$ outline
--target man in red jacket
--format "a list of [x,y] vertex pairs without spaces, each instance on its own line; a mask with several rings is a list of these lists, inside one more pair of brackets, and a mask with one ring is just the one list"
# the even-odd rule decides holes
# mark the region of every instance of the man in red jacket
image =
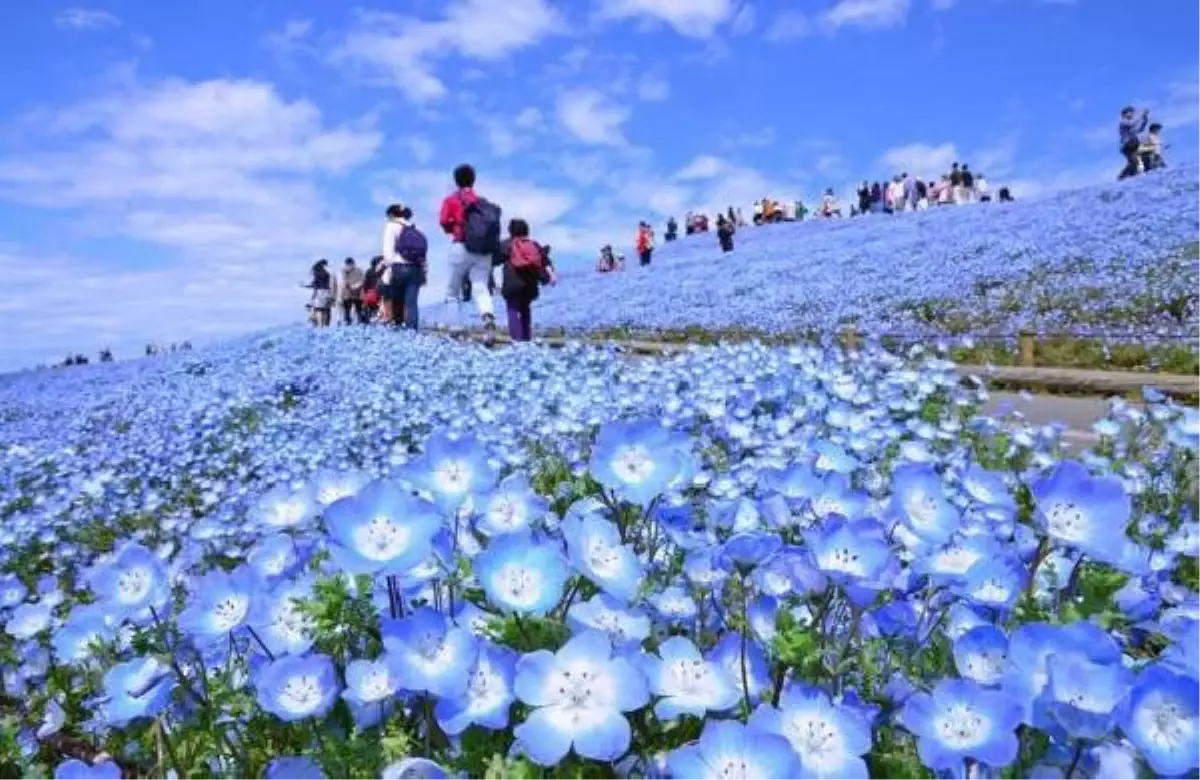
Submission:
[[461,316],[462,293],[464,278],[470,280],[472,293],[489,337],[495,330],[494,306],[488,283],[492,267],[492,253],[473,253],[466,248],[468,210],[482,201],[474,192],[476,173],[472,166],[465,164],[457,167],[453,173],[456,190],[445,198],[442,204],[439,221],[441,226],[453,243],[448,257],[450,272],[447,289],[447,300],[458,302]]

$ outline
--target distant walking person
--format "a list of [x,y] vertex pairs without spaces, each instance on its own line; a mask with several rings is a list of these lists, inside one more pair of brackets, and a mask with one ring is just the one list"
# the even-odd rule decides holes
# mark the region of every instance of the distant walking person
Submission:
[[509,238],[502,242],[495,258],[497,264],[502,265],[502,278],[501,293],[506,303],[508,330],[512,341],[530,341],[532,337],[532,303],[538,298],[540,286],[544,284],[556,284],[556,277],[550,257],[550,247],[542,247],[530,237],[530,227],[524,219],[512,219],[508,227]]
[[341,297],[342,321],[344,325],[351,325],[362,321],[363,315],[363,291],[365,279],[363,270],[357,266],[353,258],[346,258],[342,274]]
[[650,265],[654,248],[653,230],[648,223],[641,221],[639,225],[636,241],[636,249],[641,267]]
[[392,324],[414,330],[419,328],[419,290],[425,281],[428,244],[425,236],[412,222],[412,210],[401,204],[392,204],[387,210],[388,221],[385,226],[382,249],[390,276],[386,291],[387,307],[390,311]]
[[718,215],[717,224],[717,235],[720,248],[725,254],[734,250],[733,238],[736,231],[736,226],[733,219],[728,219],[723,215]]
[[1139,136],[1146,128],[1148,121],[1148,111],[1143,109],[1139,116],[1133,106],[1127,106],[1121,112],[1118,129],[1121,153],[1125,159],[1125,165],[1118,177],[1118,181],[1137,175],[1141,168],[1141,162],[1139,156],[1140,141]]
[[464,277],[471,282],[472,292],[489,342],[493,339],[495,320],[492,296],[488,292],[488,283],[493,256],[499,247],[501,209],[475,193],[476,173],[472,166],[464,164],[454,169],[453,176],[456,189],[443,200],[439,222],[445,233],[451,238],[452,246],[449,255],[450,273],[447,285],[447,298],[459,302],[461,316],[461,291]]
[[312,295],[309,306],[312,312],[312,321],[315,326],[324,328],[330,325],[333,305],[337,297],[337,280],[328,268],[328,262],[325,258],[315,262],[311,270],[312,274],[310,282],[306,286],[312,290]]

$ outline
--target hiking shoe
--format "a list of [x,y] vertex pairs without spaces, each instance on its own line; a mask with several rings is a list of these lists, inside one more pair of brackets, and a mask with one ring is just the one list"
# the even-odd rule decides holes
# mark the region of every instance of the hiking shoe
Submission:
[[496,327],[494,315],[490,314],[483,314],[484,336],[484,342],[486,346],[494,346],[496,338]]

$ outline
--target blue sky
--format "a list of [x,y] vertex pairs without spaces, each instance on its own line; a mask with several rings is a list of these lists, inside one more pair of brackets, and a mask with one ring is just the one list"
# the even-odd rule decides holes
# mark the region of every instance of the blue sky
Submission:
[[[7,337],[0,341],[0,369],[27,365],[109,345],[126,355],[150,341],[203,341],[297,319],[305,296],[297,287],[313,259],[377,254],[383,206],[396,199],[411,204],[430,233],[453,166],[469,160],[480,170],[480,191],[530,223],[563,260],[586,259],[602,244],[630,245],[637,220],[732,204],[745,207],[762,195],[812,198],[828,185],[846,193],[856,181],[900,172],[936,173],[960,159],[1025,198],[1112,178],[1118,171],[1115,114],[1126,102],[1148,107],[1165,125],[1171,160],[1197,156],[1197,5],[1185,2],[1158,3],[1143,13],[1123,2],[1055,0],[416,0],[359,6],[323,1],[207,0],[184,11],[176,4],[126,1],[84,6],[47,2],[8,4],[0,35],[0,223],[0,311],[8,315]],[[428,301],[442,299],[441,239],[435,235]]]

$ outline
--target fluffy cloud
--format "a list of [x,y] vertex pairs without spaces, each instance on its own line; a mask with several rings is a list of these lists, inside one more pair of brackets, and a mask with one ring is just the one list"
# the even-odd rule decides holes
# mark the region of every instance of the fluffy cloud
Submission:
[[839,0],[821,16],[822,23],[831,32],[843,27],[883,28],[901,25],[905,21],[909,8],[909,0]]
[[813,26],[811,21],[804,12],[796,10],[788,10],[779,14],[772,22],[766,31],[765,38],[772,42],[785,42],[805,37],[813,33]]
[[712,35],[718,26],[734,17],[738,10],[733,0],[600,0],[598,15],[603,19],[621,19],[640,18],[665,23],[682,35],[694,38],[706,38]]
[[579,88],[560,94],[556,104],[558,118],[563,127],[582,143],[593,145],[619,145],[626,142],[621,127],[632,117],[629,109],[612,101],[599,91],[591,88]]
[[452,54],[476,60],[495,61],[538,42],[547,36],[565,30],[562,18],[547,0],[457,0],[448,5],[441,19],[430,21],[390,12],[363,11],[358,14],[355,26],[343,35],[327,56],[332,63],[359,69],[365,78],[395,87],[416,101],[426,101],[443,97],[449,91],[434,69],[435,61]]
[[76,7],[63,10],[54,16],[54,24],[61,29],[80,30],[91,30],[118,27],[121,23],[117,17],[110,13],[99,10],[80,8]]
[[880,167],[889,175],[906,171],[911,175],[927,179],[939,176],[948,171],[953,162],[960,160],[956,146],[951,143],[932,145],[916,143],[888,149],[880,159]]

